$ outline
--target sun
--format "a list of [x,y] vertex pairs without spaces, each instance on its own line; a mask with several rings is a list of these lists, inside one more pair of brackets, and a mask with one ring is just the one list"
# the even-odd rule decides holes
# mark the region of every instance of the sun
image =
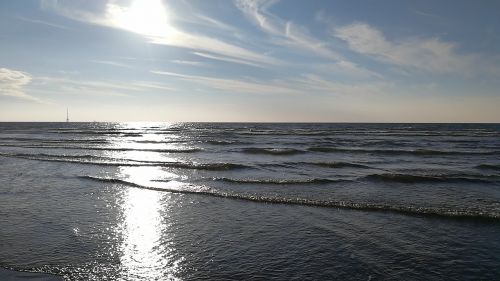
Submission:
[[113,24],[123,29],[150,37],[165,37],[168,33],[168,17],[164,5],[162,4],[162,0],[134,0],[129,7],[124,7],[110,4],[108,7],[108,14]]

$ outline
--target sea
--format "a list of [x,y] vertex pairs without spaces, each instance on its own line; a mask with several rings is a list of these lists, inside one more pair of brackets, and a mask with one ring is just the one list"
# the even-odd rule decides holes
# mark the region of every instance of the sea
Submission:
[[69,123],[0,123],[0,267],[14,270],[57,274],[68,280],[500,280],[500,124],[266,123]]

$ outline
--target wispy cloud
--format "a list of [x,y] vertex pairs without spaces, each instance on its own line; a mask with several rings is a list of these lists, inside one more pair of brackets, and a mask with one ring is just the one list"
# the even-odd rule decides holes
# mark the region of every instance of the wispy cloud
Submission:
[[196,34],[190,34],[179,30],[171,29],[168,36],[151,38],[152,43],[186,48],[198,51],[206,51],[232,58],[239,59],[237,60],[260,64],[275,65],[281,63],[277,59],[231,44],[218,39]]
[[105,15],[103,14],[106,10],[107,1],[82,1],[60,0],[40,0],[40,6],[43,10],[50,11],[54,12],[65,17],[75,20],[95,24],[105,25],[105,22],[103,22]]
[[347,77],[353,79],[370,79],[374,78],[379,79],[384,79],[383,75],[374,71],[372,71],[352,62],[342,60],[337,62],[329,63],[321,63],[313,65],[313,69],[319,72],[333,76]]
[[220,78],[205,76],[189,75],[171,72],[161,71],[150,71],[155,74],[168,76],[218,90],[234,93],[243,93],[264,95],[269,94],[281,94],[304,95],[312,96],[318,93],[340,95],[348,96],[353,95],[377,94],[386,92],[395,87],[391,83],[384,81],[373,81],[349,83],[335,81],[331,81],[317,74],[311,73],[304,74],[298,77],[289,77],[284,80],[249,80]]
[[160,75],[165,75],[209,87],[215,89],[233,93],[243,93],[264,95],[269,94],[301,94],[302,92],[278,81],[256,81],[246,80],[230,79],[201,76],[190,75],[161,71],[152,71],[152,73]]
[[170,11],[176,11],[174,12],[169,12],[168,15],[170,22],[176,24],[174,25],[180,24],[181,25],[185,23],[197,25],[199,27],[209,27],[212,31],[216,29],[227,33],[228,31],[233,32],[238,32],[238,28],[234,26],[219,19],[215,18],[211,15],[208,15],[206,9],[201,9],[197,6],[195,1],[169,1],[167,9]]
[[32,82],[32,77],[29,73],[21,71],[4,68],[0,68],[0,95],[13,97],[31,101],[40,102],[42,101],[38,98],[25,93],[25,86]]
[[36,24],[40,24],[54,28],[67,30],[71,29],[65,26],[42,20],[26,18],[21,16],[17,16],[16,19],[23,21],[32,23]]
[[442,73],[448,73],[455,72],[466,73],[477,64],[477,58],[473,55],[458,54],[456,45],[452,43],[443,41],[437,38],[417,38],[392,41],[386,38],[381,31],[365,23],[355,23],[350,25],[341,27],[335,29],[335,36],[345,41],[352,50],[365,55],[370,56],[380,61],[396,65],[433,72]]
[[38,90],[46,89],[46,92],[59,92],[64,94],[81,95],[101,95],[125,97],[150,92],[170,92],[176,89],[163,83],[144,81],[129,81],[95,80],[80,80],[67,78],[51,77],[36,77],[33,82],[37,84]]
[[271,13],[267,9],[279,1],[275,0],[236,0],[236,6],[254,23],[267,33],[273,36],[273,42],[288,47],[292,47],[313,52],[308,54],[310,54],[323,56],[332,59],[341,59],[341,56],[337,53],[329,48],[327,43],[320,40],[310,35],[306,28],[291,21],[286,21]]
[[[179,29],[168,22],[168,16],[165,12],[164,4],[158,0],[149,0],[133,1],[131,6],[122,6],[117,2],[108,0],[91,10],[82,10],[73,2],[65,1],[61,2],[50,0],[42,0],[43,7],[50,10],[72,19],[96,25],[105,26],[137,33],[142,35],[152,43],[157,44],[185,48],[197,51],[208,52],[235,59],[256,64],[266,64],[270,65],[280,63],[277,59],[267,56],[255,51],[211,37],[205,35],[190,33]],[[208,17],[200,16],[196,17],[202,20],[223,27],[223,24]],[[147,5],[142,1],[148,1]]]
[[90,60],[90,62],[94,63],[107,65],[119,67],[128,68],[133,68],[130,65],[118,62],[113,61],[101,60]]
[[193,54],[197,55],[197,56],[214,60],[229,62],[240,64],[248,65],[261,68],[265,66],[258,64],[243,60],[238,59],[236,58],[221,56],[217,56],[217,55],[199,52],[193,52]]
[[205,64],[202,62],[197,61],[181,60],[172,60],[172,63],[183,65],[199,66],[203,66]]
[[422,16],[438,19],[442,20],[444,18],[436,14],[428,12],[426,12],[418,10],[414,10],[414,13]]
[[[197,25],[201,27],[207,27],[213,29],[217,29],[221,31],[228,32],[238,32],[237,28],[228,24],[213,18],[202,14],[203,13],[193,12],[194,8],[190,6],[189,8],[190,10],[189,16],[182,14],[180,15],[176,14],[169,16],[177,23],[188,23]],[[190,2],[186,2],[187,5]]]
[[234,27],[225,23],[210,17],[200,14],[195,14],[195,18],[198,19],[200,19],[196,22],[204,24],[210,27],[214,27],[220,29],[228,31],[234,31],[238,30]]
[[383,81],[368,82],[346,83],[335,81],[331,81],[323,77],[316,74],[310,73],[306,73],[308,74],[303,74],[301,78],[295,79],[296,86],[310,91],[333,94],[350,96],[353,95],[380,94],[388,91],[394,87],[391,83]]

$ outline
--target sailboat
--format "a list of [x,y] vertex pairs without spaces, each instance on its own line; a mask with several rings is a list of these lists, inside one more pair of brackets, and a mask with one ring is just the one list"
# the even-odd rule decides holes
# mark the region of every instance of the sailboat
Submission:
[[67,108],[67,115],[66,122],[69,122],[69,112]]

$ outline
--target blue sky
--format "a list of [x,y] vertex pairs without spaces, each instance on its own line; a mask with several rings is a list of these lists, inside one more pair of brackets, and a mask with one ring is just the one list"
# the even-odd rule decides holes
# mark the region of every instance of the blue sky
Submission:
[[67,107],[73,121],[313,121],[336,122],[500,122],[500,1],[360,1],[284,0],[280,1],[220,0],[176,1],[158,0],[26,0],[22,1],[0,1],[0,121],[64,121]]

